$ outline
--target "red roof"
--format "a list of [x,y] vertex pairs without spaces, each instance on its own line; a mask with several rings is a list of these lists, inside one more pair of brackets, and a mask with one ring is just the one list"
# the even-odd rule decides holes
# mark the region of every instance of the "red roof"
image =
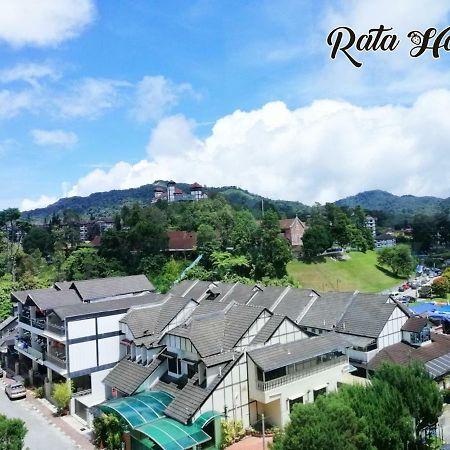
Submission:
[[194,188],[202,188],[202,187],[199,183],[195,182],[189,187]]
[[181,189],[177,188],[175,188],[175,194],[184,194],[184,193]]
[[192,250],[196,247],[197,243],[197,232],[177,231],[170,231],[167,233],[169,238],[168,245],[168,251],[187,251]]
[[160,186],[156,186],[154,189],[154,191],[160,192],[164,192],[165,190],[164,188]]

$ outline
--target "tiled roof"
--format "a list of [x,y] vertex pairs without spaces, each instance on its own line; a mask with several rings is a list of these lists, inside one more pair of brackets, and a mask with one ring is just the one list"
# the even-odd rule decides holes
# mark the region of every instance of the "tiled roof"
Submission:
[[108,374],[103,381],[106,384],[117,389],[123,393],[129,395],[133,394],[157,368],[161,365],[163,361],[157,358],[149,364],[145,366],[127,359],[122,359]]
[[134,338],[140,338],[145,336],[149,336],[160,333],[191,300],[180,297],[174,297],[170,295],[154,294],[148,294],[154,298],[154,303],[142,307],[131,309],[121,321],[122,323],[126,323]]
[[314,291],[310,289],[302,289],[290,288],[287,292],[281,299],[279,303],[274,307],[272,311],[276,314],[288,316],[292,320],[296,322],[303,312],[307,307],[314,299],[318,297],[318,294]]
[[270,317],[270,318],[251,342],[251,345],[262,344],[268,341],[270,338],[281,324],[286,317],[279,315],[274,315]]
[[344,349],[350,347],[350,345],[344,336],[331,332],[324,335],[307,339],[300,340],[285,344],[276,344],[249,351],[247,354],[255,363],[259,367],[264,371],[268,371],[287,366],[291,364],[308,360],[317,356],[335,351],[344,351]]
[[397,306],[395,303],[388,302],[388,297],[384,295],[372,294],[358,294],[353,297],[352,303],[347,308],[337,326],[335,330],[345,333],[375,338],[379,336],[391,315]]
[[51,291],[44,290],[42,291],[36,291],[28,295],[27,303],[35,304],[39,309],[43,311],[59,307],[75,305],[79,306],[82,302],[80,298],[77,293],[73,290]]
[[267,286],[262,288],[262,291],[258,291],[256,295],[252,299],[249,303],[250,305],[263,307],[268,308],[270,311],[273,304],[274,305],[277,300],[288,288],[284,287],[277,287]]
[[217,376],[213,382],[206,388],[203,388],[198,385],[198,381],[189,380],[182,390],[175,393],[175,398],[165,410],[166,415],[179,421],[187,425],[189,421],[200,408],[217,386],[234,366],[240,358],[241,354],[236,359],[229,362],[225,365],[221,372],[221,376]]
[[54,287],[51,287],[47,288],[37,289],[18,291],[12,292],[12,300],[21,302],[24,305],[28,297],[28,295],[35,293],[45,292],[49,292],[50,293],[55,292],[55,288]]
[[340,320],[345,311],[352,301],[353,293],[343,292],[328,292],[323,294],[314,302],[306,313],[299,322],[299,324],[306,327],[323,329],[328,330],[332,330]]
[[428,324],[428,320],[427,318],[417,317],[410,317],[405,323],[402,327],[402,331],[414,332],[418,333]]
[[103,312],[110,311],[118,311],[125,312],[133,306],[144,305],[148,304],[155,300],[152,293],[148,294],[124,297],[108,300],[110,301],[102,301],[91,303],[81,303],[77,305],[62,306],[53,308],[54,313],[62,320],[69,317],[81,316]]
[[197,232],[177,231],[170,231],[167,233],[168,237],[168,251],[189,251],[194,249],[197,245]]
[[71,288],[76,290],[84,301],[117,296],[148,291],[154,291],[154,286],[150,282],[145,275],[132,275],[134,276],[113,277],[79,281],[74,281],[71,286]]
[[431,343],[427,343],[419,347],[414,347],[403,342],[398,343],[384,348],[369,362],[368,367],[371,370],[376,370],[385,360],[393,363],[406,365],[411,361],[420,361],[424,363],[434,360],[450,353],[450,336],[431,333]]
[[236,358],[238,354],[234,351],[232,350],[230,351],[221,353],[211,356],[203,358],[202,360],[206,366],[207,367],[211,367],[231,361]]

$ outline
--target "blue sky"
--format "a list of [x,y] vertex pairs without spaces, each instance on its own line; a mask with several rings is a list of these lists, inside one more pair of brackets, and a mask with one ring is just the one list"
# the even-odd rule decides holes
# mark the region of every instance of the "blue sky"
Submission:
[[[436,60],[427,55],[412,61],[406,32],[431,26],[442,28],[448,25],[450,5],[438,0],[431,6],[418,1],[381,2],[292,0],[266,1],[215,0],[183,1],[120,0],[113,2],[89,0],[13,0],[0,6],[0,208],[17,205],[24,209],[45,205],[64,195],[87,195],[96,191],[138,186],[162,178],[213,185],[237,185],[271,197],[293,199],[309,203],[332,200],[367,189],[381,188],[400,194],[450,196],[448,150],[450,139],[445,117],[450,106],[449,53]],[[355,69],[343,56],[331,61],[325,39],[335,25],[349,25],[360,31],[382,24],[393,26],[402,41],[396,53],[389,54],[374,53],[359,55],[365,66]]]

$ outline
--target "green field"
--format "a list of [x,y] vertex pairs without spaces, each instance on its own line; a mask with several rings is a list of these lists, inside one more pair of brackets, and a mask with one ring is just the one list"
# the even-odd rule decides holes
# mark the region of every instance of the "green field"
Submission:
[[376,267],[376,252],[370,251],[366,253],[356,252],[349,252],[350,259],[343,261],[337,261],[330,258],[326,258],[325,262],[308,264],[300,261],[293,261],[288,264],[288,273],[301,283],[302,287],[309,288],[324,292],[327,291],[351,291],[358,290],[362,292],[378,292],[398,286],[405,278],[397,278],[391,275],[387,272]]

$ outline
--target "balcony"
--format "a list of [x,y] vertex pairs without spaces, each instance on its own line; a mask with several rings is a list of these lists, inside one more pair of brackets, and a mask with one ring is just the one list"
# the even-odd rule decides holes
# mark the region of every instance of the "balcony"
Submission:
[[57,355],[53,353],[47,353],[45,356],[45,360],[63,369],[67,368],[66,367],[66,358],[61,355]]
[[46,322],[45,318],[40,318],[32,319],[29,317],[24,315],[20,315],[19,318],[19,322],[30,326],[31,327],[37,328],[44,331]]
[[65,328],[64,324],[58,324],[50,322],[48,322],[45,328],[47,330],[52,333],[62,336],[65,336]]
[[314,366],[279,377],[272,380],[266,381],[257,380],[257,389],[264,392],[293,382],[299,379],[307,377],[323,371],[336,366],[343,364],[347,362],[347,356],[344,355],[339,357],[326,361],[320,363]]
[[28,345],[25,341],[21,340],[16,340],[16,342],[14,348],[19,352],[23,354],[27,354],[33,359],[38,360],[42,360],[43,358],[43,353],[35,349]]

